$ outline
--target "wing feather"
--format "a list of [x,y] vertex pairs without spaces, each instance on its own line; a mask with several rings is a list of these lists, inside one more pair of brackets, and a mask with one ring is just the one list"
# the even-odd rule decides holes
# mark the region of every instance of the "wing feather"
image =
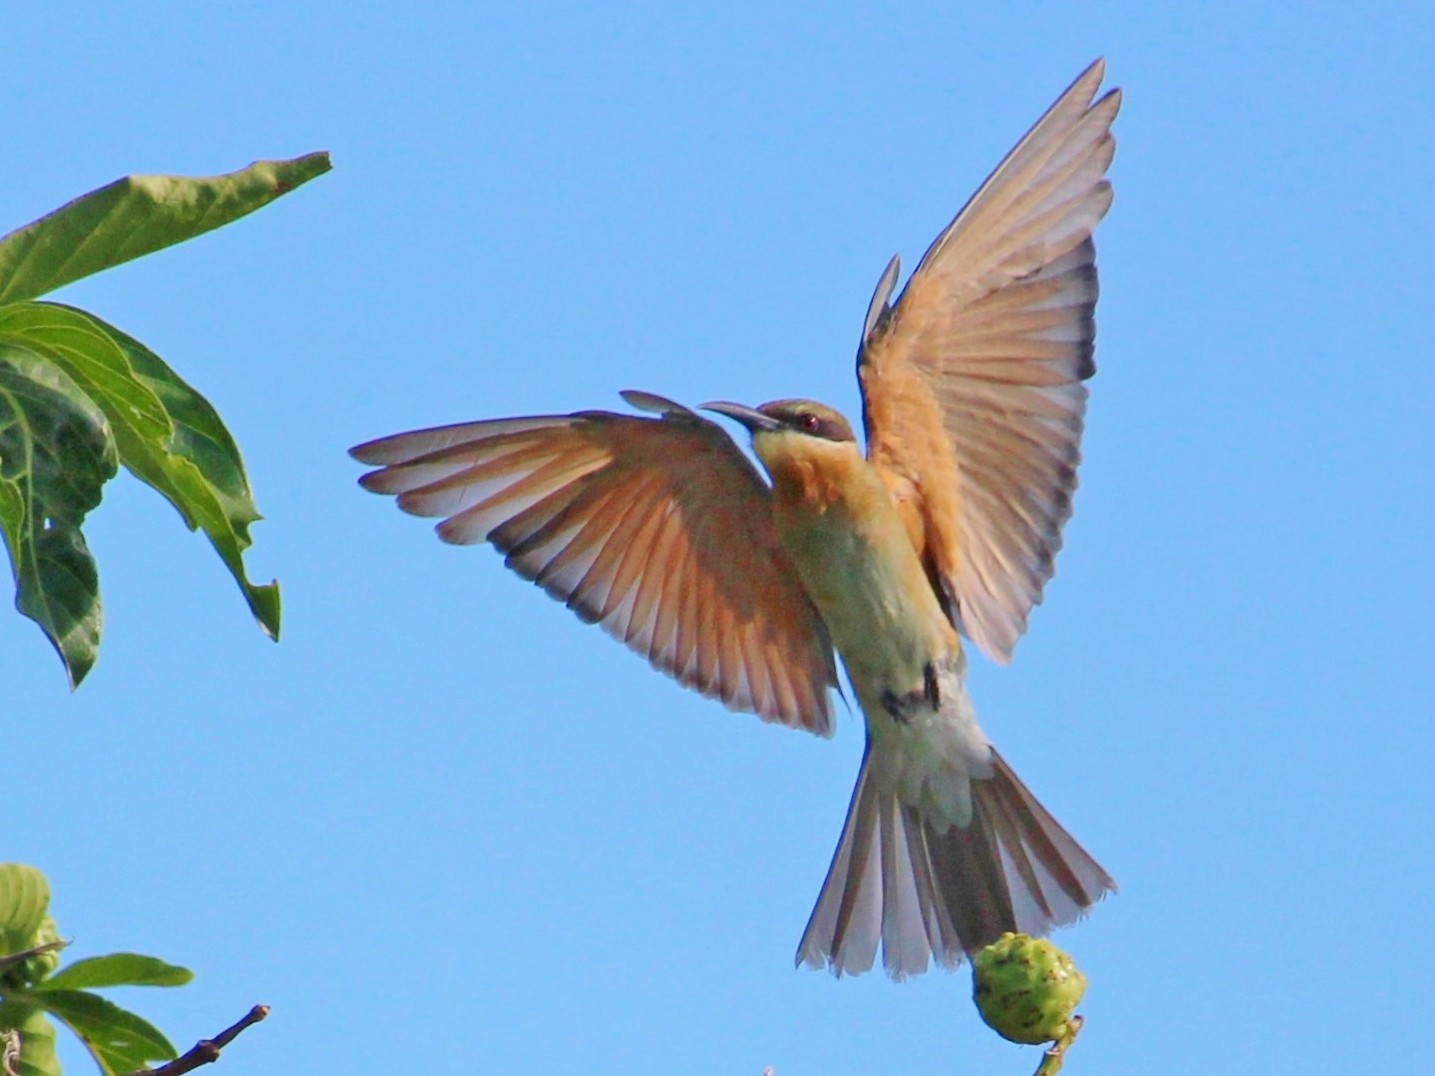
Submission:
[[360,461],[380,466],[360,480],[366,489],[397,496],[399,506],[412,514],[441,518],[436,529],[443,540],[460,545],[488,541],[505,555],[505,564],[687,686],[768,719],[829,736],[832,725],[829,691],[837,677],[826,631],[779,542],[772,517],[770,490],[744,455],[719,427],[685,408],[649,394],[633,393],[629,401],[660,418],[594,412],[470,423],[402,434],[361,445],[352,452]]
[[1094,373],[1094,311],[1098,290],[1092,231],[1110,206],[1112,190],[1104,177],[1115,151],[1110,129],[1120,105],[1119,90],[1094,100],[1105,69],[1100,61],[1084,72],[1022,139],[929,248],[893,307],[875,297],[858,359],[870,459],[893,476],[888,488],[916,501],[927,555],[962,631],[995,660],[1007,661],[1050,577],[1072,503],[1087,394],[1083,381]]

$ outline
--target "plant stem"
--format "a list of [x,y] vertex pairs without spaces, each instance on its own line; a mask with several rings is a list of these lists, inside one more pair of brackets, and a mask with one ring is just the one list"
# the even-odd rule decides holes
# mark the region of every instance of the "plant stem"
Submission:
[[1073,1016],[1068,1022],[1066,1030],[1062,1037],[1046,1050],[1042,1061],[1033,1076],[1054,1076],[1061,1069],[1066,1051],[1076,1039],[1083,1023],[1083,1017]]

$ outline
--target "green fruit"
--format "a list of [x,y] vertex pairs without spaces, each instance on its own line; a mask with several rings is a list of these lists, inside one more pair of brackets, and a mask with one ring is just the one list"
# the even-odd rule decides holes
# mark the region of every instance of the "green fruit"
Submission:
[[[38,983],[54,971],[58,965],[60,957],[57,949],[31,957],[21,964],[19,975],[21,981],[26,984]],[[51,944],[60,940],[55,922],[51,916],[46,913],[29,947]]]
[[1009,932],[974,957],[974,1000],[985,1022],[1009,1041],[1027,1044],[1039,1044],[1060,1039],[1085,991],[1086,980],[1067,954],[1046,940]]
[[[7,965],[0,973],[0,983],[13,988],[24,988],[38,983],[54,971],[60,961],[57,949],[30,957],[18,963]],[[18,951],[60,941],[53,917],[45,913],[38,927]]]

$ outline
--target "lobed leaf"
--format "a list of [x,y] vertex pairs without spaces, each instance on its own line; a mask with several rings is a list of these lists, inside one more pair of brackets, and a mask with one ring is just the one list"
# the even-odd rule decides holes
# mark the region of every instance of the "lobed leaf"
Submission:
[[193,973],[185,968],[169,964],[155,957],[131,953],[116,953],[77,961],[68,965],[37,986],[34,992],[39,993],[58,989],[73,990],[132,985],[170,987],[184,985],[192,980]]
[[174,1048],[163,1034],[146,1020],[97,995],[79,990],[44,990],[27,996],[66,1026],[79,1038],[106,1076],[119,1076],[144,1067],[151,1061],[168,1061],[177,1056]]
[[89,193],[0,239],[0,303],[32,299],[78,279],[188,239],[238,219],[331,168],[327,153],[320,152],[285,161],[260,161],[230,174],[204,178],[154,175],[130,175]]
[[81,387],[47,356],[43,349],[17,337],[0,333],[0,528],[8,548],[17,586],[16,607],[42,627],[64,662],[72,687],[81,681],[95,661],[102,620],[96,569],[80,529],[85,514],[100,502],[102,484],[117,472],[117,454],[105,416]]
[[80,384],[105,414],[117,445],[120,462],[171,502],[191,529],[202,529],[236,581],[259,624],[272,637],[277,638],[280,624],[280,598],[277,583],[257,585],[249,581],[241,556],[251,543],[248,526],[259,518],[237,446],[212,405],[143,344],[88,312],[59,304],[38,302],[0,306],[0,342],[11,337],[41,351]]

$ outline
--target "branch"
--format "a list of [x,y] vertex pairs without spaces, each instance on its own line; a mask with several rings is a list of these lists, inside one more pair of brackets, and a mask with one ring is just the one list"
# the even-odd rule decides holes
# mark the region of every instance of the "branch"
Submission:
[[1049,1048],[1045,1051],[1043,1059],[1033,1076],[1056,1076],[1063,1063],[1065,1053],[1075,1040],[1083,1024],[1083,1019],[1079,1016],[1072,1016],[1068,1022],[1066,1032]]
[[34,946],[25,950],[0,957],[0,971],[17,964],[22,963],[32,957],[61,950],[69,945],[69,941],[58,940]]
[[211,1040],[201,1040],[182,1056],[155,1069],[142,1068],[126,1076],[180,1076],[202,1065],[214,1062],[219,1059],[221,1049],[226,1046],[248,1027],[264,1019],[270,1012],[269,1006],[260,1004],[255,1006],[237,1022]]
[[6,1076],[18,1076],[18,1067],[22,1045],[22,1041],[18,1030],[8,1029],[0,1033],[0,1043],[3,1043],[3,1054],[0,1054],[0,1071]]

